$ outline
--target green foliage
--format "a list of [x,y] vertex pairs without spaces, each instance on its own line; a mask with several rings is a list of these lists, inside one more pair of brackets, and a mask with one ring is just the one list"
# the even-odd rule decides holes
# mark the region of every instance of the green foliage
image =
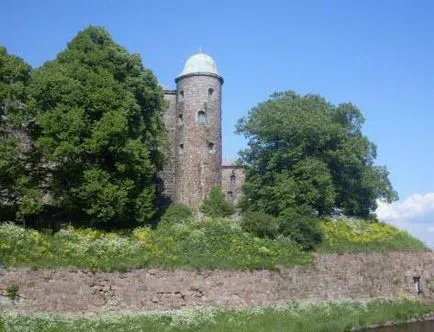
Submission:
[[241,228],[245,231],[253,234],[261,238],[266,237],[271,238],[275,238],[278,232],[279,225],[276,218],[263,212],[257,211],[248,211],[243,217],[241,221]]
[[278,216],[279,224],[279,233],[289,238],[294,241],[306,250],[310,250],[316,247],[322,241],[323,235],[319,227],[319,219],[313,216],[310,207],[304,206],[297,209],[293,208],[287,208]]
[[229,203],[225,201],[225,196],[220,187],[214,186],[210,191],[209,195],[203,202],[200,208],[201,212],[203,212],[206,216],[211,217],[226,217],[232,215],[234,212],[234,207]]
[[77,35],[54,61],[47,62],[34,72],[29,84],[29,110],[34,119],[30,133],[35,145],[40,168],[37,174],[39,187],[35,186],[34,199],[38,197],[37,188],[43,188],[43,206],[32,206],[31,201],[22,209],[29,215],[49,209],[59,218],[77,223],[114,228],[128,227],[148,223],[156,211],[155,201],[156,195],[155,180],[157,172],[162,166],[163,156],[159,148],[164,139],[164,130],[160,119],[164,104],[162,91],[151,71],[144,68],[138,55],[128,53],[125,49],[114,42],[105,29],[97,27],[89,27]]
[[161,222],[177,223],[184,222],[185,222],[191,219],[193,215],[193,211],[187,206],[183,204],[179,203],[171,203],[161,218]]
[[355,302],[341,302],[311,303],[307,304],[294,302],[276,308],[268,307],[249,309],[206,308],[191,310],[182,310],[154,312],[145,314],[111,315],[94,316],[78,318],[69,318],[56,316],[20,315],[8,314],[0,316],[6,331],[44,331],[48,332],[67,331],[172,331],[228,331],[279,331],[320,332],[327,331],[340,332],[353,330],[393,321],[398,323],[402,323],[411,319],[419,320],[434,312],[434,305],[413,300],[401,299],[399,300],[375,300],[363,303]]
[[8,284],[6,288],[6,295],[9,299],[13,301],[17,299],[19,295],[19,286],[15,284]]
[[160,223],[156,230],[145,227],[136,229],[130,234],[112,233],[89,229],[77,229],[70,227],[61,230],[53,235],[22,228],[8,223],[0,225],[0,262],[8,266],[18,266],[22,265],[40,268],[74,267],[94,270],[99,269],[107,271],[147,267],[199,269],[273,269],[277,266],[290,266],[311,263],[311,255],[300,251],[292,243],[268,239],[260,239],[243,231],[237,224],[225,219],[209,219],[199,222],[191,220],[180,223]]
[[318,248],[318,252],[335,253],[379,252],[401,251],[418,252],[429,251],[428,247],[422,242],[409,234],[390,225],[368,220],[364,221],[355,219],[342,219],[325,219],[320,222],[320,228],[324,236],[324,240]]
[[333,105],[316,95],[300,96],[293,92],[275,93],[270,99],[254,107],[247,116],[238,122],[237,131],[249,139],[248,148],[241,152],[241,160],[246,166],[246,182],[244,188],[245,200],[243,205],[277,216],[285,209],[308,205],[320,216],[331,215],[335,210],[342,211],[345,215],[367,217],[377,208],[377,199],[383,199],[390,202],[397,198],[388,178],[388,171],[383,167],[375,166],[376,148],[360,130],[364,121],[362,113],[352,104]]
[[33,165],[30,152],[31,148],[28,138],[28,131],[29,119],[27,115],[26,99],[26,87],[31,75],[31,67],[25,63],[22,59],[8,54],[5,48],[0,46],[0,220],[12,220],[16,219],[21,205],[28,201],[32,195],[30,178],[29,173]]

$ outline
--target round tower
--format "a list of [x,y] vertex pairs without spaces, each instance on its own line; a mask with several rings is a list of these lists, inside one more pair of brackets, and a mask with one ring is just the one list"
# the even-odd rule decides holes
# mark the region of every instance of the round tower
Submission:
[[207,195],[212,187],[216,185],[221,186],[222,143],[221,126],[221,87],[224,79],[218,74],[216,64],[212,57],[203,53],[199,53],[192,56],[186,61],[183,71],[175,80],[177,87],[177,98],[176,117],[177,167],[176,200],[197,210],[203,200]]

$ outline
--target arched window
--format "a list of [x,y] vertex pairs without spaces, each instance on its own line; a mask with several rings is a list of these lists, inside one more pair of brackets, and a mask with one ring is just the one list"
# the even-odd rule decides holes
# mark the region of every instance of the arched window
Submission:
[[200,110],[197,115],[197,122],[200,123],[206,123],[207,119],[207,117],[206,113],[202,110]]
[[208,142],[208,149],[210,153],[214,153],[215,151],[214,147],[215,147],[214,143],[212,142]]
[[230,177],[230,184],[235,184],[236,182],[236,177],[233,173]]

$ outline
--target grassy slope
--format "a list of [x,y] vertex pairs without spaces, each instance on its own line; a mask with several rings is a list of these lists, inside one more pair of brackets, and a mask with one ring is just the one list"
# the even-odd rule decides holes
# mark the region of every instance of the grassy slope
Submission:
[[60,331],[199,331],[293,331],[302,332],[331,331],[336,332],[359,328],[375,324],[381,324],[389,321],[402,322],[415,318],[421,318],[434,311],[434,306],[404,299],[396,301],[378,300],[363,304],[353,302],[313,304],[303,304],[291,303],[284,307],[240,310],[220,309],[204,309],[173,312],[164,312],[141,315],[111,316],[102,316],[91,318],[70,319],[51,316],[27,316],[5,315],[2,323],[4,331],[45,331],[49,332]]
[[[289,238],[261,239],[242,231],[238,225],[229,220],[216,219],[202,222],[189,222],[175,225],[163,224],[155,230],[140,228],[128,233],[109,233],[88,229],[65,229],[53,235],[22,228],[11,224],[0,224],[0,264],[8,266],[29,266],[37,268],[53,268],[70,266],[78,268],[109,271],[148,267],[196,269],[273,269],[277,266],[290,267],[296,265],[310,264],[312,260],[311,252],[302,252]],[[320,253],[368,252],[403,251],[427,251],[427,246],[407,233],[388,225],[347,219],[334,221],[322,220],[320,226],[324,234],[324,241],[316,251]]]
[[325,220],[321,222],[320,226],[324,234],[324,241],[316,250],[321,253],[347,253],[370,252],[387,252],[394,251],[417,252],[429,251],[428,247],[421,241],[407,233],[387,224],[375,222],[370,222],[353,219],[338,219],[336,220]]

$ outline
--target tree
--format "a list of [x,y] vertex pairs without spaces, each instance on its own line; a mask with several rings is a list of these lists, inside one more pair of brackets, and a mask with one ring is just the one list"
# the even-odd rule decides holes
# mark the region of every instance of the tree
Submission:
[[208,196],[202,203],[200,210],[201,212],[210,217],[228,217],[234,213],[234,209],[232,205],[226,202],[224,194],[219,186],[212,187]]
[[273,94],[270,99],[254,107],[245,118],[239,120],[236,131],[248,138],[248,148],[241,152],[241,160],[246,166],[246,182],[244,188],[245,201],[252,208],[277,216],[287,209],[296,209],[301,206],[308,206],[318,215],[329,215],[337,211],[352,216],[366,217],[376,209],[378,198],[390,202],[398,198],[392,187],[385,167],[375,165],[376,147],[361,131],[364,120],[362,113],[353,104],[332,105],[318,95],[301,96],[291,91]]
[[156,192],[155,179],[157,171],[161,168],[164,157],[159,146],[164,138],[161,116],[164,104],[162,91],[151,71],[144,68],[139,55],[131,54],[114,42],[105,29],[91,26],[78,34],[58,56],[35,71],[29,85],[29,110],[34,119],[30,133],[39,157],[42,186],[49,194],[43,209],[53,211],[56,217],[73,221],[84,220],[93,225],[109,227],[125,227],[149,222],[156,210],[155,201]]
[[38,202],[35,198],[36,192],[33,188],[31,181],[30,172],[32,168],[31,157],[31,143],[28,136],[28,115],[26,107],[27,98],[26,93],[26,87],[31,76],[31,67],[18,57],[8,54],[6,48],[0,46],[0,213],[1,219],[14,220],[24,215],[29,211],[38,209]]

